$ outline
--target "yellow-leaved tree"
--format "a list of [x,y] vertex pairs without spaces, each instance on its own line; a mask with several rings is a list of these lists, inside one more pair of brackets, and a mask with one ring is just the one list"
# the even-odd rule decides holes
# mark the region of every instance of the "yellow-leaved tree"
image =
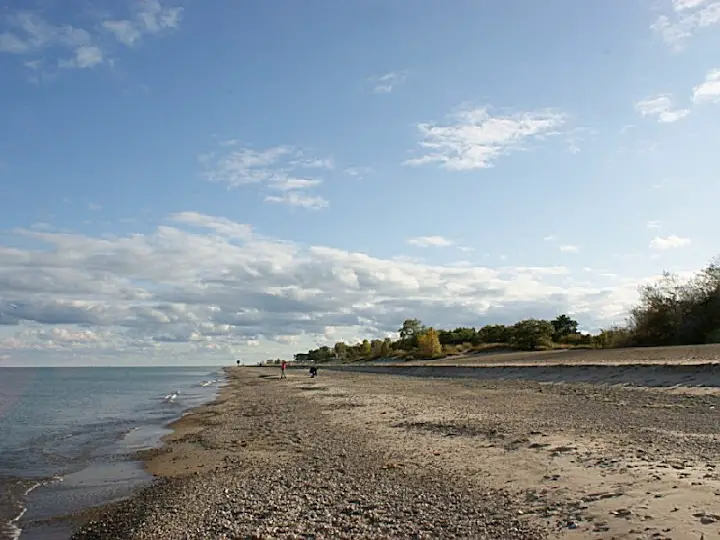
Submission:
[[426,358],[433,358],[442,356],[442,346],[439,339],[439,333],[432,327],[427,329],[418,336],[418,347],[421,355]]

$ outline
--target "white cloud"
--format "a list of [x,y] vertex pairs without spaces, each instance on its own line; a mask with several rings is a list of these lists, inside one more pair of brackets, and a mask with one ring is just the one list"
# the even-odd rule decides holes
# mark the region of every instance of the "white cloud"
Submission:
[[271,203],[277,203],[314,210],[317,210],[325,208],[329,206],[329,202],[321,196],[307,195],[301,192],[289,190],[279,196],[273,195],[266,196],[264,200]]
[[674,0],[674,12],[659,16],[650,28],[658,33],[666,43],[676,50],[682,49],[686,40],[695,35],[697,31],[720,23],[720,0]]
[[660,95],[655,97],[640,101],[635,106],[636,111],[643,117],[655,117],[661,123],[672,123],[684,118],[690,113],[690,109],[685,109],[675,108],[671,98],[666,95]]
[[182,19],[183,8],[175,6],[165,6],[158,0],[137,0],[134,5],[135,11],[133,20],[105,20],[102,24],[103,28],[112,33],[116,39],[125,45],[131,47],[140,41],[143,35],[150,34],[157,34],[165,30],[177,29]]
[[549,242],[554,241],[558,238],[554,235],[548,235],[543,238],[543,240]]
[[646,222],[646,227],[650,229],[657,229],[661,227],[661,222],[657,220],[651,220]]
[[564,253],[578,253],[580,249],[580,247],[575,245],[563,245],[559,246],[560,251]]
[[204,176],[206,180],[225,184],[231,188],[257,184],[271,189],[283,191],[283,195],[267,195],[264,200],[273,203],[281,203],[311,209],[320,209],[328,206],[328,201],[321,196],[304,194],[299,191],[319,186],[322,182],[322,178],[301,176],[298,175],[299,170],[316,169],[330,170],[335,166],[330,158],[308,158],[305,152],[291,146],[276,146],[261,150],[246,148],[236,148],[236,141],[220,145],[231,150],[219,154],[212,154],[203,158],[205,166]]
[[424,236],[412,238],[408,240],[409,244],[420,247],[447,247],[455,244],[453,241],[444,237],[435,235],[436,236]]
[[199,228],[211,230],[222,237],[230,239],[247,239],[251,237],[252,233],[252,228],[250,225],[237,223],[226,218],[209,216],[195,212],[185,212],[177,213],[170,216],[170,220]]
[[373,173],[373,169],[369,167],[349,167],[345,168],[343,172],[349,176],[354,177],[352,178],[362,179],[366,176]]
[[0,35],[0,52],[17,54],[21,54],[29,51],[31,48],[30,44],[24,41],[20,38],[12,33],[5,32]]
[[204,160],[209,162],[205,174],[205,178],[210,181],[224,183],[231,187],[236,187],[248,184],[258,183],[284,179],[287,175],[284,169],[280,166],[281,160],[295,153],[295,149],[289,146],[277,146],[260,151],[247,148],[232,151],[219,157],[211,155]]
[[75,56],[71,59],[63,59],[59,60],[58,65],[62,68],[81,69],[92,68],[103,63],[103,52],[99,47],[87,45],[79,47],[75,50]]
[[333,158],[303,158],[302,156],[305,152],[298,152],[300,157],[290,164],[298,168],[315,169],[320,169],[333,170],[335,166]]
[[417,317],[429,324],[447,327],[514,321],[526,317],[544,317],[572,310],[585,325],[593,328],[621,318],[636,295],[637,282],[602,277],[593,285],[593,273],[572,274],[568,269],[551,267],[490,268],[463,264],[433,265],[403,260],[390,260],[323,246],[309,246],[258,236],[248,226],[220,217],[185,211],[168,217],[177,227],[160,225],[152,233],[121,236],[98,236],[30,230],[21,232],[33,242],[32,250],[0,245],[0,355],[10,355],[13,362],[61,362],[73,355],[83,363],[130,361],[159,362],[226,362],[235,357],[254,361],[269,357],[285,357],[322,340],[350,339],[354,336],[381,337],[396,330],[405,318]]
[[315,187],[322,183],[322,181],[318,179],[308,179],[288,177],[282,180],[274,182],[269,186],[273,188],[284,191],[302,189]]
[[689,9],[694,9],[707,2],[709,0],[673,0],[673,4],[675,11],[681,11]]
[[[137,0],[133,3],[135,14],[133,20],[119,20],[109,19],[101,20],[88,29],[80,28],[67,24],[55,24],[47,21],[38,13],[23,10],[12,13],[6,18],[7,27],[0,32],[0,52],[19,55],[40,55],[44,58],[49,57],[50,64],[63,68],[83,69],[96,67],[105,63],[107,52],[103,43],[103,30],[110,33],[121,43],[130,46],[138,42],[143,35],[159,33],[167,29],[176,29],[180,24],[183,8],[165,6],[157,0]],[[37,57],[23,63],[37,71],[42,65],[41,58]]]
[[168,28],[173,29],[177,28],[180,24],[183,12],[183,7],[171,7],[163,6],[159,0],[139,0],[137,4],[137,16],[143,27],[148,33],[156,33]]
[[693,101],[696,103],[720,102],[720,69],[715,69],[710,71],[709,71],[704,82],[696,86],[693,91]]
[[680,248],[687,246],[691,244],[691,240],[688,238],[679,237],[675,235],[671,235],[667,237],[656,237],[650,241],[649,247],[654,250],[662,251]]
[[59,58],[57,63],[77,67],[91,67],[102,63],[102,52],[92,42],[91,34],[86,30],[69,25],[54,25],[49,23],[37,14],[29,11],[19,11],[6,18],[9,30],[0,33],[0,52],[23,55],[37,53],[47,48],[57,48],[61,51],[69,49],[73,51],[74,57],[69,60]]
[[368,80],[373,86],[373,93],[380,94],[387,94],[392,92],[396,87],[405,82],[406,78],[406,72],[390,72],[382,75],[371,76]]
[[426,153],[422,156],[404,161],[408,165],[420,165],[436,163],[449,170],[467,170],[491,167],[498,158],[523,148],[523,144],[534,139],[540,139],[556,133],[566,120],[563,115],[547,110],[523,113],[507,116],[494,116],[484,107],[471,109],[465,109],[450,116],[451,122],[447,125],[438,125],[430,123],[421,123],[417,127],[421,135],[420,145]]
[[132,46],[139,41],[142,35],[141,31],[136,26],[133,22],[126,20],[107,20],[102,23],[102,27],[114,34],[115,38],[126,46]]

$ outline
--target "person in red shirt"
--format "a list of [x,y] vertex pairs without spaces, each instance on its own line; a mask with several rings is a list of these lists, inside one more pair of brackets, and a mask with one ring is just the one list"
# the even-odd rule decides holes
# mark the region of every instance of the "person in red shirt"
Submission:
[[286,361],[282,361],[281,366],[281,379],[282,379],[286,378],[286,373],[287,363]]

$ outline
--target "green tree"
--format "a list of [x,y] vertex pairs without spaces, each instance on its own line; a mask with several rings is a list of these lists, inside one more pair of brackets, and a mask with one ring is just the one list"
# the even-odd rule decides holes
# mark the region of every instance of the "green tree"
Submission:
[[517,322],[512,328],[512,339],[511,343],[517,348],[525,350],[533,350],[542,345],[546,346],[550,344],[553,333],[553,326],[549,321],[537,319],[528,319]]
[[412,349],[418,345],[418,336],[426,329],[419,319],[408,319],[403,322],[402,327],[398,330],[400,337],[401,347],[406,350]]
[[383,358],[389,358],[392,353],[392,340],[388,338],[387,338],[383,340],[381,348],[380,357]]
[[567,315],[563,314],[555,318],[551,323],[553,327],[553,333],[552,337],[553,341],[558,342],[563,338],[570,335],[577,334],[578,330],[578,322]]
[[406,340],[417,336],[426,329],[419,319],[408,319],[403,322],[402,327],[398,330],[401,339]]
[[505,325],[498,324],[494,325],[488,325],[484,326],[477,331],[477,340],[482,343],[509,343],[511,340],[511,329]]
[[344,342],[340,341],[335,343],[334,347],[334,351],[337,358],[342,360],[343,359],[347,356],[347,346]]
[[368,358],[371,356],[372,350],[371,343],[366,339],[361,342],[359,349],[361,350],[359,352],[361,357]]
[[370,341],[371,351],[371,358],[378,358],[382,356],[382,352],[383,340],[378,339],[374,339]]
[[594,345],[599,348],[607,348],[624,347],[630,345],[631,335],[628,329],[617,326],[613,326],[612,328],[600,330],[602,331],[593,338]]

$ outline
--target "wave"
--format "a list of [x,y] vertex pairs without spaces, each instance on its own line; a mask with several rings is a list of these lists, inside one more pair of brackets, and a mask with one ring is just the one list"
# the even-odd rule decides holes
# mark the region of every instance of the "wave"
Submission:
[[167,403],[174,403],[178,397],[179,393],[177,390],[176,392],[171,392],[173,393],[167,395],[162,399]]
[[[61,476],[55,476],[44,479],[35,480],[17,479],[9,479],[11,483],[17,483],[16,485],[22,489],[9,502],[17,506],[17,514],[3,525],[12,540],[19,540],[22,533],[22,529],[19,525],[20,521],[27,511],[27,507],[24,503],[30,493],[40,487],[64,481]],[[11,493],[11,489],[8,489],[8,493]]]
[[202,387],[208,387],[220,383],[220,379],[214,379],[210,380],[206,380],[198,384],[197,386]]

